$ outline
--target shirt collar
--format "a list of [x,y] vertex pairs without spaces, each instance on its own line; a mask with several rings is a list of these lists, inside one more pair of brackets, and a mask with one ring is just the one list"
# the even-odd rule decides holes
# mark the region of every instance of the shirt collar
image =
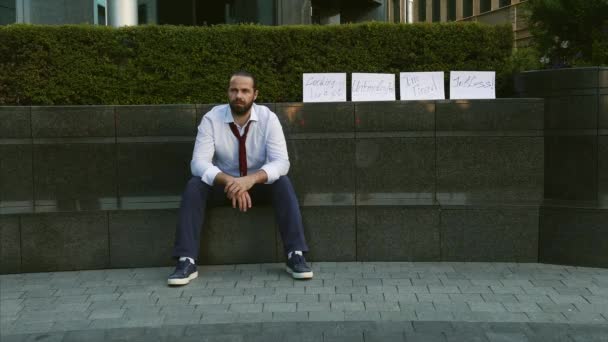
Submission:
[[[224,122],[226,123],[230,123],[234,122],[234,119],[231,112],[230,105],[228,105],[227,104],[224,118]],[[256,108],[257,106],[254,102],[251,108],[251,114],[249,120],[250,121],[258,121],[258,117]]]

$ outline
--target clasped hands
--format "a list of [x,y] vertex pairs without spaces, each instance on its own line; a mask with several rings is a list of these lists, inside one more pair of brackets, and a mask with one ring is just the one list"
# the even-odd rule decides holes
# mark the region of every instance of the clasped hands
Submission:
[[231,178],[226,184],[224,190],[228,199],[232,200],[232,208],[238,208],[241,212],[245,212],[252,207],[252,202],[248,190],[251,189],[256,182],[254,176],[246,176],[242,177],[236,178]]

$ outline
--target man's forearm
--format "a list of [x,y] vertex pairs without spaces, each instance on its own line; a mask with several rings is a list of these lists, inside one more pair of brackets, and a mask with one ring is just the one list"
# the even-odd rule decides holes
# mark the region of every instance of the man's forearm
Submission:
[[244,177],[234,177],[227,174],[223,172],[217,174],[214,180],[214,184],[225,185],[236,179],[241,178],[247,178],[251,180],[253,184],[262,184],[267,182],[268,178],[267,174],[264,170],[260,170],[252,174]]

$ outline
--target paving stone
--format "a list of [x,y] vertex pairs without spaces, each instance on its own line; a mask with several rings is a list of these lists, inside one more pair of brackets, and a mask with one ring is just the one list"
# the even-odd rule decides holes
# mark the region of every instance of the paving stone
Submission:
[[402,333],[394,333],[372,332],[364,332],[364,338],[365,342],[384,342],[389,341],[400,342],[405,341],[405,335],[402,331]]
[[309,316],[308,312],[273,312],[272,315],[272,320],[274,321],[278,321],[285,322],[283,321],[298,322],[303,322],[308,320]]
[[542,312],[542,309],[535,303],[503,303],[503,304],[507,311],[512,312]]
[[554,304],[554,303],[548,295],[543,295],[538,294],[534,295],[515,295],[516,298],[519,302],[524,303],[539,303]]
[[319,301],[322,302],[350,302],[353,300],[352,299],[351,295],[347,294],[320,294],[319,297]]
[[245,313],[258,312],[262,312],[263,306],[263,304],[241,303],[233,303],[235,304],[230,304],[229,311],[232,312]]
[[489,303],[517,303],[518,301],[514,294],[483,294],[481,295],[484,300],[485,301]]
[[252,295],[248,296],[224,296],[222,302],[224,304],[230,304],[249,303],[253,303],[255,297]]
[[268,312],[296,312],[297,307],[296,303],[265,303],[263,309],[263,311]]
[[547,313],[549,312],[526,312],[526,314],[532,322],[553,322],[562,323],[567,322],[567,318],[565,317],[563,313],[559,312]]
[[[311,303],[319,302],[319,295],[317,294],[288,294],[286,300],[287,302],[292,303],[308,302]],[[349,299],[350,301],[350,297],[349,295]]]
[[416,311],[417,319],[423,321],[451,321],[455,319],[455,314],[449,311]]
[[373,302],[364,302],[365,306],[365,310],[370,311],[399,311],[401,310],[398,302],[375,302],[371,301]]
[[424,285],[410,286],[404,286],[398,285],[398,292],[401,293],[429,293],[429,291],[428,287]]
[[506,311],[506,310],[502,303],[489,303],[473,302],[468,304],[470,306],[472,311],[497,312],[502,312]]
[[554,303],[559,304],[566,304],[570,303],[575,304],[588,304],[589,302],[579,295],[549,295],[549,296]]
[[120,318],[124,316],[125,310],[123,309],[96,309],[91,311],[91,313],[88,318],[91,320],[100,320],[105,319]]
[[570,322],[577,323],[596,323],[603,324],[607,323],[606,319],[602,315],[598,313],[582,312],[567,312],[563,313]]
[[316,302],[312,303],[304,302],[301,302],[297,303],[297,311],[302,312],[311,312],[326,311],[330,311],[330,303],[328,302],[322,302],[324,303]]
[[237,321],[239,314],[235,312],[231,312],[233,313],[203,313],[202,317],[200,322],[204,324],[210,324],[229,323],[233,323]]
[[277,287],[275,288],[274,289],[276,294],[304,294],[305,292],[305,288],[303,287]]
[[344,312],[340,311],[341,312],[334,311],[328,312],[320,311],[318,312],[310,312],[309,316],[309,320],[312,321],[344,321],[344,316],[345,318]]
[[412,321],[417,319],[416,313],[413,311],[382,311],[380,312],[381,320],[390,321]]
[[205,297],[191,297],[188,303],[192,305],[196,305],[215,304],[221,304],[223,299],[223,297],[219,296],[209,296]]
[[444,303],[451,303],[452,301],[449,296],[448,294],[430,294],[418,293],[420,294],[416,294],[418,301],[423,302]]
[[544,312],[574,312],[578,311],[574,305],[572,304],[550,304],[540,303],[538,304]]
[[205,304],[203,305],[197,305],[195,306],[196,310],[194,311],[206,313],[204,312],[213,313],[223,313],[227,312],[230,305],[231,304]]
[[436,311],[458,312],[467,311],[471,311],[471,309],[467,303],[461,302],[459,303],[434,303],[434,304]]
[[287,300],[287,295],[285,294],[281,294],[279,295],[256,295],[255,298],[254,302],[257,303],[285,303]]
[[521,333],[505,333],[487,332],[486,334],[489,341],[492,342],[528,342],[529,340],[527,336],[525,334]]

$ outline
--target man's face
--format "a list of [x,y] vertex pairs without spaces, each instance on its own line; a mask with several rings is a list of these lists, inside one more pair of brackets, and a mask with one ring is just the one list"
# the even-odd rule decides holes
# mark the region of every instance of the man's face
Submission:
[[250,109],[257,96],[258,92],[253,87],[253,79],[245,76],[235,76],[231,78],[228,90],[229,103],[233,114],[239,116],[245,115]]

